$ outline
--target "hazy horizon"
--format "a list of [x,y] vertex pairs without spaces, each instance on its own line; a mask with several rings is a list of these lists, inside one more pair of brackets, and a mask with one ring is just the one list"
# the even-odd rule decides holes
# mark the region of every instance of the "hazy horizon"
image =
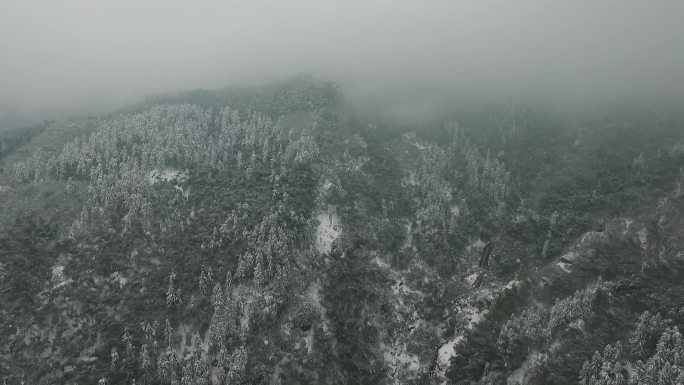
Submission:
[[427,103],[447,96],[480,100],[554,100],[590,103],[642,97],[655,98],[679,97],[684,94],[684,30],[679,19],[684,12],[684,3],[673,1],[584,1],[561,3],[533,0],[517,2],[493,1],[436,1],[432,2],[374,1],[356,4],[306,1],[235,1],[224,3],[205,1],[189,3],[177,1],[116,2],[69,0],[57,2],[6,2],[0,15],[0,115],[39,119],[67,114],[103,112],[156,94],[200,88],[211,89],[268,82],[306,73],[341,84],[351,97],[363,101],[382,95],[400,95]]

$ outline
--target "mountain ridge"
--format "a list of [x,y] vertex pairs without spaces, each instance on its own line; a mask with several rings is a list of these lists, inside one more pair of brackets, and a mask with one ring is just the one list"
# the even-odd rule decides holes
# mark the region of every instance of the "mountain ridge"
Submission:
[[684,269],[684,192],[684,127],[679,114],[632,110],[582,116],[543,110],[506,108],[436,117],[415,130],[358,118],[333,83],[299,76],[275,85],[234,90],[198,91],[155,98],[108,115],[48,124],[17,142],[1,158],[2,211],[0,326],[0,378],[31,383],[221,383],[515,384],[597,384],[680,380],[684,373],[674,353],[684,349],[678,329],[684,322],[684,304],[679,281]]

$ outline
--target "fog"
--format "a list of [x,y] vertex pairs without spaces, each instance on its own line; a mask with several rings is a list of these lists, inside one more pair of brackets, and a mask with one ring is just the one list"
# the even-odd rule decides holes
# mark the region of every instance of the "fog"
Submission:
[[448,96],[477,100],[553,100],[591,103],[629,98],[679,96],[684,89],[684,1],[591,0],[571,1],[526,0],[522,1],[336,1],[313,0],[192,1],[167,0],[109,1],[79,0],[43,1],[1,1],[0,6],[0,121],[43,118],[74,113],[99,113],[154,94],[178,90],[264,83],[305,72],[338,82],[358,105],[390,95],[395,99],[416,100],[428,105]]

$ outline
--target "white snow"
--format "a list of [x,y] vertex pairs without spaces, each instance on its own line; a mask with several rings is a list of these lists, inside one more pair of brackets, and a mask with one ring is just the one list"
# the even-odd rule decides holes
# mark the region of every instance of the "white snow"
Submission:
[[58,264],[53,266],[51,270],[52,274],[51,279],[54,283],[53,289],[61,287],[73,282],[73,280],[67,277],[64,273],[64,266]]
[[562,259],[569,262],[573,262],[577,257],[577,253],[573,251],[571,251],[567,253],[560,257]]
[[[424,297],[426,296],[422,291],[413,289],[405,284],[403,278],[400,277],[396,279],[394,284],[392,286],[392,290],[394,294],[398,296],[404,294],[404,295],[411,294],[416,295],[420,297]],[[404,304],[403,298],[396,298],[399,300],[399,303],[402,307]]]
[[316,244],[317,250],[321,253],[326,254],[330,252],[332,247],[332,243],[339,237],[341,231],[339,225],[339,220],[337,216],[334,212],[329,210],[328,213],[322,213],[318,214],[317,218],[319,222],[316,233]]
[[322,305],[320,293],[321,287],[320,283],[316,282],[308,287],[307,290],[306,295],[309,299],[311,303],[318,311],[321,317],[322,321],[322,325],[323,331],[327,333],[328,329],[326,314],[326,308]]
[[411,334],[416,330],[418,330],[421,326],[422,325],[427,323],[424,319],[418,317],[418,315],[416,311],[414,311],[412,315],[414,319],[414,321],[408,326],[408,330],[409,330]]
[[477,308],[472,306],[467,306],[463,311],[466,313],[465,316],[468,321],[467,328],[468,330],[472,329],[475,325],[481,321],[483,317],[487,312],[487,309],[480,312]]
[[450,211],[454,217],[458,217],[460,213],[460,209],[458,205],[455,205],[450,208]]
[[515,287],[519,286],[521,282],[518,280],[512,280],[504,286],[504,288],[509,290],[514,288]]
[[402,187],[412,186],[416,186],[418,184],[415,172],[409,172],[407,176],[402,177],[401,182]]
[[643,228],[637,233],[639,241],[641,245],[641,247],[644,251],[647,247],[647,242],[648,238],[647,236],[647,232],[645,228]]
[[405,346],[387,346],[383,343],[381,343],[380,347],[383,353],[384,361],[388,363],[389,367],[391,368],[392,376],[395,377],[395,383],[398,383],[399,378],[395,376],[399,370],[404,369],[412,371],[418,371],[420,367],[419,359],[418,356],[407,352]]
[[413,242],[412,229],[412,225],[413,224],[409,223],[405,225],[406,231],[406,235],[402,247],[406,249],[411,249],[415,252],[417,250]]
[[313,336],[314,330],[312,327],[307,333],[304,339],[307,352],[307,354],[311,354],[311,353],[313,346]]
[[191,325],[183,323],[178,326],[177,333],[178,338],[179,336],[180,346],[178,352],[182,354],[187,351],[192,350],[191,338],[188,338],[189,335],[191,335],[193,329]]
[[516,369],[507,379],[507,384],[511,385],[524,384],[526,379],[527,373],[535,364],[546,357],[546,354],[540,353],[535,351],[535,352],[530,353],[522,364],[520,368]]
[[[438,351],[438,360],[436,369],[438,378],[442,379],[442,385],[447,383],[445,376],[446,372],[450,365],[450,359],[456,354],[455,347],[464,339],[464,335],[462,334],[456,336],[440,347]],[[464,318],[467,322],[466,326],[466,330],[471,330],[475,325],[481,321],[483,316],[488,312],[487,310],[479,311],[479,309],[471,305],[467,305],[460,310]]]
[[52,280],[58,282],[58,283],[65,280],[64,274],[63,271],[65,267],[61,265],[56,265],[51,268],[52,275]]
[[455,346],[461,342],[464,338],[464,335],[460,335],[450,340],[440,348],[438,352],[439,368],[441,373],[445,373],[449,365],[449,360],[456,354],[455,350]]
[[252,313],[252,308],[251,304],[254,300],[250,298],[241,304],[240,327],[241,332],[250,330],[250,321]]
[[571,271],[568,266],[569,266],[569,264],[564,262],[559,262],[555,264],[561,269],[567,273],[570,273]]
[[387,262],[376,256],[372,259],[373,264],[374,263],[381,268],[386,269],[391,269],[391,267]]
[[482,250],[485,246],[487,244],[480,239],[475,240],[477,241],[472,242],[468,245],[466,247],[466,251],[470,252],[472,250]]
[[600,240],[602,241],[607,240],[607,236],[605,233],[601,232],[594,231],[590,231],[582,235],[582,236],[576,246],[578,248],[585,246],[586,243]]
[[110,279],[115,282],[118,282],[120,287],[121,288],[127,284],[128,280],[128,278],[124,277],[121,273],[117,272],[115,272],[110,275]]
[[[417,311],[411,306],[416,296],[421,297],[426,295],[419,290],[412,289],[407,283],[404,272],[394,268],[386,260],[374,254],[371,262],[380,267],[385,275],[393,281],[391,287],[396,319],[406,327],[408,334],[397,337],[392,337],[390,342],[380,342],[380,350],[382,351],[384,360],[390,370],[390,375],[394,384],[406,383],[411,378],[420,370],[420,360],[418,356],[407,351],[406,342],[413,332],[421,327],[426,321],[420,318]],[[410,224],[407,229],[410,233]]]
[[558,350],[561,346],[561,345],[560,341],[556,340],[551,344],[549,346],[549,350],[550,352],[554,352],[558,351]]
[[466,277],[465,280],[471,287],[477,279],[479,275],[479,273],[477,272],[475,272]]
[[169,169],[159,170],[155,169],[150,172],[148,177],[149,183],[153,185],[159,182],[171,182],[175,184],[179,184],[187,180],[187,174],[175,169]]
[[421,297],[425,297],[425,295],[422,291],[413,289],[406,285],[406,280],[403,273],[395,269],[387,262],[379,257],[375,256],[371,261],[379,267],[387,272],[388,275],[392,278],[394,282],[391,287],[394,294],[401,308],[404,306],[402,295],[411,294],[417,295]]

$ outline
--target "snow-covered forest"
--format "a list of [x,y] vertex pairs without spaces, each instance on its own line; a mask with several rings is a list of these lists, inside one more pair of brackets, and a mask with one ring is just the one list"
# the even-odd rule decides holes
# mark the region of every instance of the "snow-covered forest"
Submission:
[[0,385],[684,385],[684,1],[644,0],[326,1],[33,0],[0,2]]
[[556,112],[511,107],[444,117],[422,126],[398,128],[384,122],[365,122],[353,116],[336,84],[301,77],[260,89],[171,95],[98,118],[46,123],[18,142],[8,132],[2,141],[14,146],[2,155],[2,227],[0,376],[9,383],[282,384],[467,384],[678,384],[683,378],[684,343],[679,329],[684,321],[680,283],[682,264],[684,133],[679,113],[639,111],[568,117]]

